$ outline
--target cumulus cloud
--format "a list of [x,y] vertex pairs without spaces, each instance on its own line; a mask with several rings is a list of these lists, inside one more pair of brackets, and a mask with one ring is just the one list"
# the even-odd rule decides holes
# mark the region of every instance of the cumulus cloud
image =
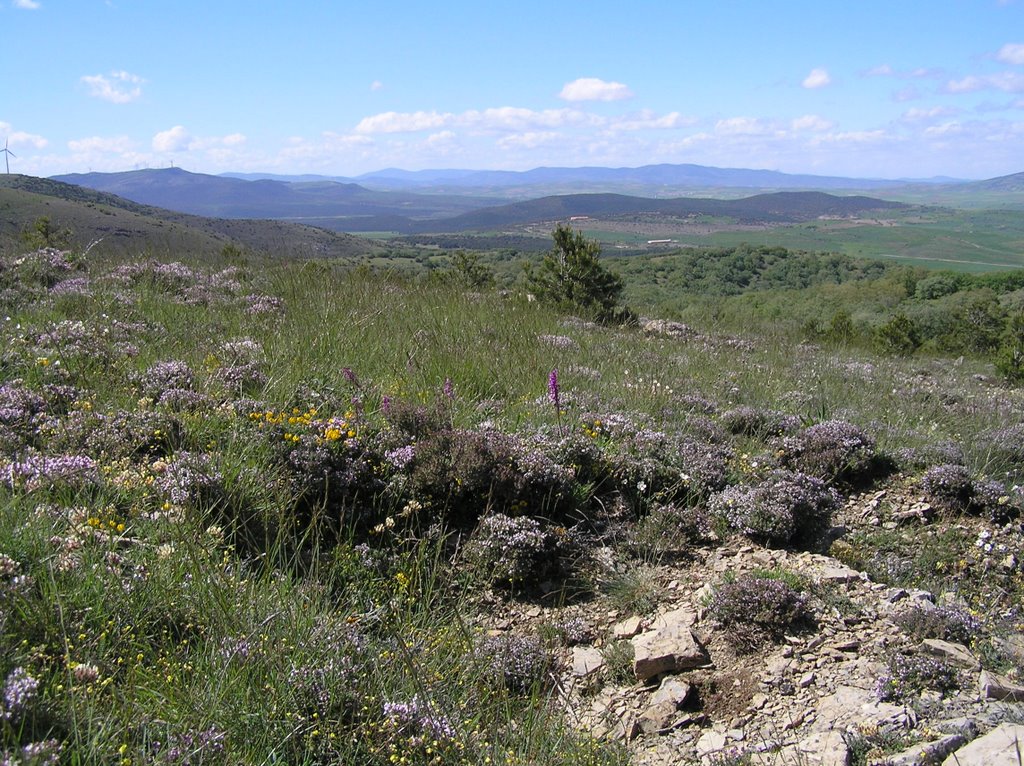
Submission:
[[802,131],[821,132],[831,130],[835,125],[835,123],[819,116],[811,114],[802,116],[795,119],[791,122],[791,126],[794,131]]
[[630,98],[634,95],[626,85],[616,82],[609,82],[596,78],[580,78],[566,84],[562,89],[559,95],[563,100],[572,101],[614,101]]
[[998,60],[1004,63],[1015,65],[1024,65],[1024,44],[1018,43],[1007,43],[1001,47],[996,56]]
[[960,79],[948,81],[944,88],[945,92],[953,94],[976,92],[982,90],[993,89],[1013,93],[1024,93],[1024,74],[1013,72],[1002,72],[996,74],[980,76],[970,75]]
[[8,123],[0,121],[0,133],[2,133],[9,147],[15,147],[21,145],[29,145],[36,149],[43,149],[48,145],[48,141],[44,137],[22,131],[14,131],[12,125]]
[[506,150],[511,149],[533,149],[557,141],[561,135],[555,132],[535,131],[525,133],[512,135],[504,137],[497,142],[499,147]]
[[81,81],[87,85],[91,96],[117,104],[128,103],[137,99],[141,96],[142,92],[140,85],[145,81],[139,76],[124,71],[115,71],[107,75],[87,75],[81,77]]
[[586,124],[597,125],[602,124],[602,119],[574,109],[534,110],[516,107],[498,107],[481,110],[471,110],[458,114],[420,111],[408,113],[387,112],[363,118],[353,129],[355,133],[364,135],[432,131],[460,127],[483,131],[523,131],[533,128],[547,128]]
[[425,130],[432,130],[440,128],[451,118],[451,114],[442,114],[435,111],[428,112],[420,111],[409,113],[402,113],[390,111],[362,119],[354,128],[355,132],[364,134],[381,133],[415,132]]
[[755,135],[767,133],[770,129],[763,121],[757,118],[743,117],[735,117],[719,120],[715,126],[715,132],[720,135]]
[[426,141],[427,145],[436,146],[451,144],[456,137],[456,133],[449,130],[444,130],[427,137]]
[[802,82],[803,87],[809,89],[816,89],[828,86],[832,82],[829,74],[827,70],[823,68],[815,68],[806,76]]
[[16,8],[30,10],[35,10],[40,8],[42,4],[34,0],[13,0],[12,5]]
[[937,106],[926,109],[916,108],[912,108],[903,113],[901,119],[906,122],[919,122],[956,114],[958,110],[948,107],[939,107]]
[[384,87],[383,83],[379,80],[374,80],[369,87],[371,91],[379,91]]
[[183,126],[177,125],[168,130],[157,133],[152,140],[152,146],[155,151],[160,152],[179,152],[189,149],[192,142],[192,138]]
[[696,120],[685,117],[678,112],[672,112],[658,117],[652,110],[643,110],[637,114],[611,120],[609,124],[609,130],[616,131],[661,130],[678,128],[693,124]]
[[74,154],[122,154],[133,150],[135,144],[128,136],[108,137],[93,136],[79,139],[68,140],[67,146]]

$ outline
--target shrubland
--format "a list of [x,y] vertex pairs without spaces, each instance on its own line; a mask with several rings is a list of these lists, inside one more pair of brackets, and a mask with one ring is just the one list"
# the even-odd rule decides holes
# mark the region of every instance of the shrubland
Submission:
[[[803,343],[782,331],[757,331],[763,306],[727,334],[710,321],[692,327],[597,324],[491,286],[472,258],[461,265],[473,278],[423,279],[311,261],[271,261],[105,260],[49,249],[5,258],[0,266],[0,370],[0,612],[1,746],[9,762],[103,764],[292,763],[621,763],[625,750],[576,730],[561,714],[556,678],[574,630],[487,632],[488,605],[506,601],[551,605],[602,603],[612,581],[639,591],[625,576],[670,548],[714,547],[730,540],[833,553],[887,583],[955,592],[964,608],[987,615],[973,631],[989,636],[1016,619],[1024,586],[1019,568],[993,571],[990,540],[1018,518],[1024,465],[1024,403],[981,356],[896,356],[855,344]],[[722,582],[710,606],[712,619],[732,630],[745,650],[794,630],[813,630],[815,615],[799,583],[771,573]],[[944,517],[965,522],[919,540],[879,528],[835,541],[831,529],[846,497],[890,482],[920,486]],[[896,657],[882,686],[892,699],[947,683]],[[867,290],[908,300],[905,274],[837,284]],[[612,551],[627,564],[611,572],[601,551]],[[924,621],[912,630],[945,631]]]

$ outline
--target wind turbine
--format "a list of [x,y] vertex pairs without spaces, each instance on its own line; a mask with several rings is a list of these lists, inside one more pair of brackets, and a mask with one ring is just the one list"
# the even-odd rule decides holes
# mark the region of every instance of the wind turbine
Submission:
[[16,157],[9,149],[8,146],[9,137],[5,139],[5,145],[2,151],[5,155],[5,159],[6,173],[9,174],[9,157],[13,156]]

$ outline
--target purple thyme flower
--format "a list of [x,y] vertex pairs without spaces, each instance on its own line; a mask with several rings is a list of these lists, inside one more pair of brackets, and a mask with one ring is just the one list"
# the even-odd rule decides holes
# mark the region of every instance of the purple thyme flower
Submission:
[[28,673],[24,668],[18,667],[10,672],[6,679],[3,689],[2,708],[0,708],[0,720],[12,721],[18,719],[26,709],[29,703],[36,695],[39,685],[39,681]]

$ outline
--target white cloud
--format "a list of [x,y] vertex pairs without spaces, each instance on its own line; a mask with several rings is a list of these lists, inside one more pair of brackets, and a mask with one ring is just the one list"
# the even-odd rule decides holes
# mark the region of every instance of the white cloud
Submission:
[[497,143],[499,147],[505,150],[514,149],[533,149],[557,141],[561,136],[557,132],[534,131],[503,137]]
[[936,137],[961,134],[963,131],[963,127],[959,122],[951,121],[940,125],[927,127],[924,132],[925,136]]
[[959,110],[948,107],[940,107],[936,106],[928,109],[912,108],[903,113],[901,120],[908,122],[917,122],[929,120],[939,117],[950,116],[957,113]]
[[734,117],[718,121],[715,126],[715,132],[720,135],[759,135],[767,133],[771,130],[763,121],[758,118],[742,117]]
[[614,101],[630,98],[634,95],[627,86],[621,83],[604,81],[598,78],[580,78],[565,85],[559,95],[563,100],[572,101]]
[[883,64],[869,69],[864,73],[868,76],[893,76],[895,73],[892,67],[888,64]]
[[427,136],[426,143],[433,146],[447,145],[452,143],[456,137],[456,133],[452,131],[446,130]]
[[160,152],[177,152],[189,149],[192,143],[192,138],[183,126],[177,125],[168,130],[157,133],[152,140],[152,146],[155,151]]
[[967,76],[958,80],[950,80],[944,88],[945,92],[953,94],[974,92],[989,89],[993,89],[1013,93],[1024,93],[1024,74],[1013,72],[1002,72],[996,74],[981,76]]
[[47,139],[41,136],[21,131],[14,131],[11,124],[4,122],[0,122],[0,132],[6,140],[9,147],[15,147],[21,145],[30,145],[36,149],[44,149],[48,144]]
[[420,111],[409,113],[387,112],[363,118],[353,129],[355,133],[364,135],[432,131],[454,127],[462,127],[482,131],[524,131],[534,128],[550,128],[571,125],[603,125],[603,119],[577,110],[569,109],[559,109],[538,111],[516,107],[498,107],[481,110],[471,110],[458,114]]
[[809,89],[818,89],[829,85],[832,81],[830,76],[827,70],[823,68],[814,68],[801,83],[803,87]]
[[1024,44],[1018,43],[1007,43],[1001,47],[996,56],[998,60],[1004,63],[1016,65],[1024,65]]
[[80,78],[89,88],[91,96],[117,104],[128,103],[137,99],[141,96],[142,92],[140,85],[144,82],[142,78],[125,71],[113,71],[109,76],[101,75],[87,75]]
[[76,154],[94,154],[125,153],[134,149],[135,143],[127,136],[111,137],[104,137],[95,136],[86,138],[70,140],[67,144],[69,149]]
[[384,87],[383,83],[379,80],[375,80],[370,84],[369,89],[372,91],[379,91]]
[[791,122],[791,128],[795,131],[800,131],[821,132],[830,130],[835,127],[835,123],[819,116],[811,114],[802,116],[795,119]]
[[42,4],[34,0],[13,0],[12,5],[16,8],[30,10],[35,10],[40,8]]
[[364,134],[383,133],[414,132],[441,128],[449,121],[452,115],[448,114],[441,114],[435,111],[428,112],[422,111],[411,113],[402,113],[391,111],[364,118],[354,128],[355,132]]
[[226,146],[236,146],[244,144],[247,140],[247,138],[244,134],[238,133],[234,133],[223,137],[220,142]]
[[680,128],[694,123],[695,119],[684,117],[678,112],[673,112],[660,116],[650,110],[644,110],[636,114],[624,116],[610,121],[609,130],[614,131],[663,130]]

